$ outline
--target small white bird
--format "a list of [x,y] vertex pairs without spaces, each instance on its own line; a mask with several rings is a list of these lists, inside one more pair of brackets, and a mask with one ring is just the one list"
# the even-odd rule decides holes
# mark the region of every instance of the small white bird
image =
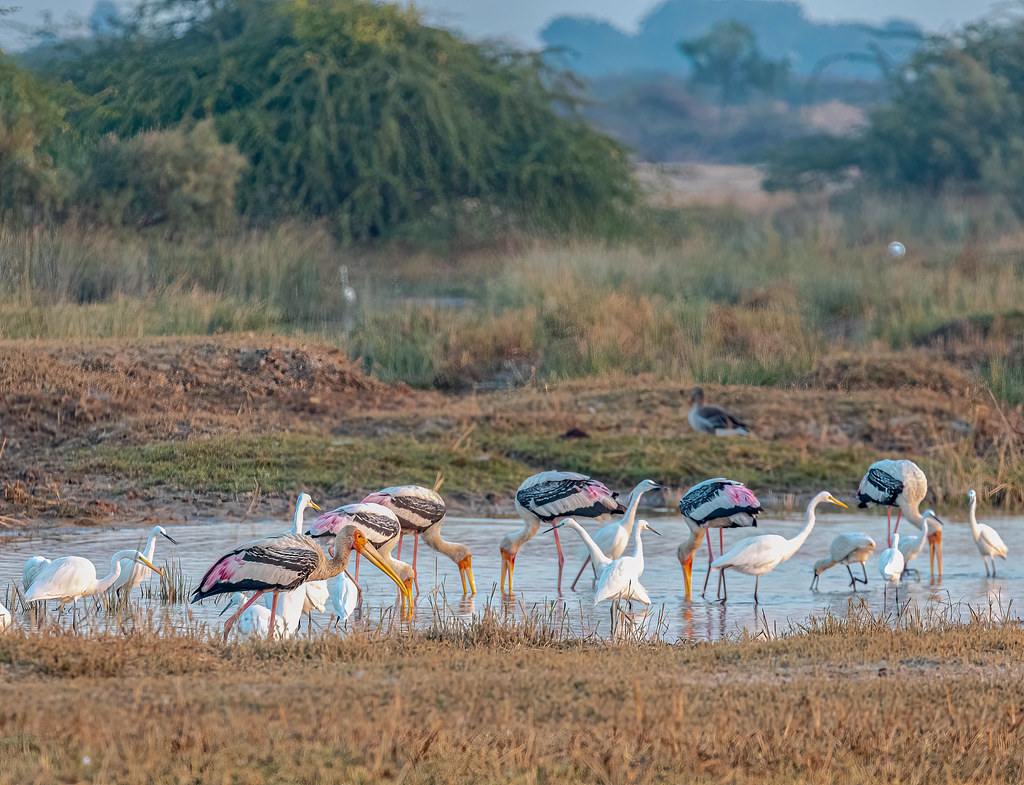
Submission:
[[[131,591],[149,577],[149,571],[141,565],[129,559],[122,559],[120,575],[111,588],[120,595],[123,599],[127,598]],[[169,535],[162,526],[154,526],[151,530],[144,548],[140,551],[151,563],[154,558],[157,537],[162,536],[175,545],[179,542]]]
[[[795,537],[788,539],[779,535],[763,535],[747,538],[737,543],[727,552],[712,562],[711,569],[723,570],[732,569],[745,574],[755,576],[754,603],[758,603],[758,584],[760,576],[773,570],[776,566],[792,557],[801,547],[813,528],[815,521],[815,510],[819,503],[827,501],[842,507],[848,507],[826,491],[822,491],[807,504],[805,525]],[[726,591],[722,601],[728,600]]]
[[[904,559],[904,572],[908,571],[910,562],[917,558],[921,552],[926,541],[931,543],[937,535],[941,537],[942,523],[931,509],[922,512],[922,523],[923,529],[920,534],[902,536],[899,542],[899,549]],[[931,556],[934,558],[934,551]]]
[[650,599],[639,581],[644,569],[644,562],[641,536],[641,532],[646,529],[658,534],[646,520],[638,520],[634,528],[635,549],[632,555],[625,555],[614,560],[602,570],[595,595],[595,605],[605,600],[636,600],[646,605],[650,606]]
[[359,606],[360,598],[360,588],[348,575],[346,571],[327,581],[329,596],[333,612],[339,624],[344,624],[349,620]]
[[884,582],[883,587],[883,600],[889,583],[893,584],[896,595],[896,602],[898,607],[898,583],[904,568],[904,558],[899,549],[900,534],[893,532],[893,545],[882,552],[879,561],[878,568]]
[[991,527],[985,524],[978,524],[976,516],[977,497],[976,493],[972,488],[969,492],[969,518],[975,543],[983,559],[986,569],[986,576],[989,577],[989,561],[991,561],[991,577],[996,577],[994,558],[998,556],[1005,561],[1008,551],[1008,547],[997,532]]
[[[842,564],[847,567],[850,578],[850,584],[856,592],[856,583],[867,583],[865,563],[876,547],[876,543],[869,535],[859,532],[843,532],[836,536],[830,545],[830,555],[815,562],[813,570],[814,575],[810,589],[816,591],[821,573],[838,564]],[[862,567],[863,578],[859,579],[855,577],[850,567],[854,563],[860,563]]]
[[[237,627],[243,637],[257,636],[265,640],[269,638],[271,611],[265,605],[251,604],[238,618]],[[281,613],[277,613],[274,618],[275,637],[280,640],[289,637],[287,631],[287,623]],[[249,598],[249,592],[237,592],[232,594],[220,615],[222,615],[235,606],[247,602]]]
[[[601,550],[597,543],[574,518],[565,518],[553,528],[568,526],[576,531],[580,536],[589,552],[589,556],[599,571],[599,576],[615,561]],[[635,599],[648,605],[648,594],[638,580],[633,586],[628,600]]]

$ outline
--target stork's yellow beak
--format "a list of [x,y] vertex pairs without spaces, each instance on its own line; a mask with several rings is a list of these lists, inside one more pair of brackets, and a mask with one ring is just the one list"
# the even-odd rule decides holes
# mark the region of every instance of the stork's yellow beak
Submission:
[[361,538],[356,538],[354,545],[355,549],[372,564],[393,580],[407,600],[411,603],[411,593],[409,587],[402,581],[394,570],[370,543]]
[[[462,583],[464,595],[475,595],[476,592],[474,578],[471,563],[471,555],[468,555],[457,564],[460,572],[460,576]],[[468,579],[468,588],[467,585],[467,577]]]
[[681,564],[683,573],[685,595],[684,599],[688,602],[691,598],[692,578],[693,553]]

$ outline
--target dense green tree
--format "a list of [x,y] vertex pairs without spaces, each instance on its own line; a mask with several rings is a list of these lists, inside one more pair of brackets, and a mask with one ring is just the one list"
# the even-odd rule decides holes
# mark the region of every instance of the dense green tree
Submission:
[[578,115],[564,80],[531,55],[483,48],[421,23],[415,11],[361,0],[176,0],[144,8],[121,40],[105,42],[91,54],[57,63],[55,73],[94,99],[74,117],[96,137],[112,131],[124,139],[144,131],[212,118],[222,142],[235,145],[250,165],[237,190],[241,210],[266,220],[295,213],[329,220],[346,237],[359,240],[419,221],[451,221],[468,212],[550,229],[593,228],[615,222],[636,193],[626,153],[619,145],[590,129]]
[[678,47],[690,61],[693,69],[692,80],[694,84],[711,86],[717,88],[722,104],[732,104],[746,99],[752,91],[775,93],[783,88],[788,77],[789,65],[784,60],[774,61],[766,59],[760,52],[755,33],[746,25],[734,19],[716,23],[707,34],[695,39],[681,42]]

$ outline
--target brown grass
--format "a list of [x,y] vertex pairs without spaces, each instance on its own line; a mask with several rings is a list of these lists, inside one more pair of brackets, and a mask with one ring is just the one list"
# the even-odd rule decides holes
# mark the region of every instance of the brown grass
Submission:
[[63,781],[120,782],[406,782],[411,783],[606,782],[610,783],[1017,782],[1024,773],[1024,690],[1021,686],[1024,635],[1017,625],[975,621],[968,625],[873,618],[854,613],[849,620],[819,619],[781,638],[762,636],[701,645],[657,643],[608,644],[524,635],[515,626],[463,635],[423,632],[302,640],[281,644],[218,644],[194,637],[160,639],[149,633],[86,639],[71,635],[0,637],[0,745],[4,746],[0,783]]

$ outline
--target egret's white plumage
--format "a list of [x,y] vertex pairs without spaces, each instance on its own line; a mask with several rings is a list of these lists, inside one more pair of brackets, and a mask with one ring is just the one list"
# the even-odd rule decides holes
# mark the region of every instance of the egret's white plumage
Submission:
[[900,537],[899,533],[894,533],[892,546],[883,551],[879,559],[878,568],[884,582],[884,595],[889,583],[893,584],[896,594],[896,601],[898,605],[898,583],[904,568],[904,557],[899,549]]
[[[501,592],[507,591],[511,593],[515,560],[519,549],[537,533],[542,522],[553,523],[565,517],[586,517],[597,518],[622,509],[616,500],[617,494],[609,490],[604,484],[585,475],[573,472],[547,471],[533,475],[522,482],[516,494],[515,507],[524,525],[521,529],[504,537],[499,544],[501,559]],[[558,557],[558,571],[557,586],[559,593],[564,560],[557,528],[553,531]]]
[[[620,521],[614,521],[599,528],[591,538],[604,555],[613,560],[623,554],[631,537],[639,504],[642,497],[647,491],[662,489],[661,485],[649,479],[644,479],[631,492],[624,516]],[[592,565],[594,577],[598,578],[600,566],[591,560],[591,549],[587,546],[583,564],[571,587],[573,591],[588,563]]]
[[[582,539],[592,561],[598,569],[599,581],[604,572],[615,560],[609,557],[604,553],[596,542],[578,522],[571,518],[564,518],[557,527],[568,526],[576,531]],[[622,598],[631,600],[635,599],[648,604],[647,593],[637,579],[628,596]]]
[[650,605],[650,598],[639,581],[644,569],[644,561],[641,534],[644,529],[657,533],[645,520],[640,520],[635,523],[633,538],[635,545],[632,555],[623,555],[607,564],[601,573],[595,595],[595,605],[605,600],[636,600],[646,605]]
[[922,512],[923,529],[921,533],[916,535],[904,535],[900,537],[898,548],[904,558],[904,572],[908,569],[910,562],[917,558],[923,549],[925,542],[931,542],[937,532],[941,532],[942,524],[933,511],[929,509]]
[[985,564],[986,576],[989,576],[989,562],[991,562],[991,577],[996,577],[994,558],[998,557],[1005,560],[1008,552],[1008,547],[997,532],[992,527],[985,524],[979,524],[976,517],[977,497],[976,493],[973,489],[969,491],[969,518],[973,537]]
[[25,601],[30,602],[53,599],[65,604],[86,597],[101,594],[109,589],[121,574],[121,560],[127,558],[143,564],[159,574],[158,570],[140,552],[133,550],[121,550],[111,556],[111,570],[105,577],[98,579],[95,565],[87,559],[75,556],[68,556],[55,559],[41,566],[35,576],[26,592]]
[[[144,581],[151,573],[146,567],[130,559],[122,559],[121,574],[112,586],[112,590],[121,594],[126,598],[132,590]],[[150,562],[154,560],[157,537],[162,536],[174,544],[178,544],[174,538],[170,536],[162,526],[154,526],[151,530],[144,548],[140,551]]]
[[308,614],[315,610],[319,612],[324,612],[329,598],[329,589],[326,581],[309,581],[304,584],[305,595],[302,610],[302,614]]
[[50,563],[50,559],[38,555],[28,558],[23,566],[23,578],[22,585],[24,589],[28,589],[38,573],[45,565]]
[[805,525],[795,537],[787,538],[777,535],[761,535],[742,540],[712,563],[711,568],[721,570],[732,569],[745,574],[755,576],[754,602],[758,602],[757,592],[759,577],[775,568],[779,564],[791,558],[801,547],[814,527],[816,506],[825,501],[844,507],[848,506],[826,491],[822,491],[807,504]]
[[327,581],[332,609],[339,622],[344,623],[354,614],[359,605],[360,588],[348,577],[347,573],[343,572]]
[[[838,564],[842,564],[847,567],[850,578],[850,584],[856,592],[856,583],[867,583],[866,571],[864,564],[876,547],[876,543],[869,535],[859,532],[844,532],[837,535],[830,545],[829,555],[815,562],[813,570],[814,574],[811,586],[812,591],[817,588],[820,576],[823,572]],[[864,578],[856,579],[849,565],[860,562]]]
[[[269,638],[270,628],[271,610],[264,605],[256,604],[250,604],[238,617],[237,624],[240,634],[244,637],[256,636],[265,639]],[[274,620],[275,638],[280,639],[290,637],[287,623],[279,608]],[[221,615],[234,607],[247,604],[249,598],[249,592],[236,592],[231,595]]]

